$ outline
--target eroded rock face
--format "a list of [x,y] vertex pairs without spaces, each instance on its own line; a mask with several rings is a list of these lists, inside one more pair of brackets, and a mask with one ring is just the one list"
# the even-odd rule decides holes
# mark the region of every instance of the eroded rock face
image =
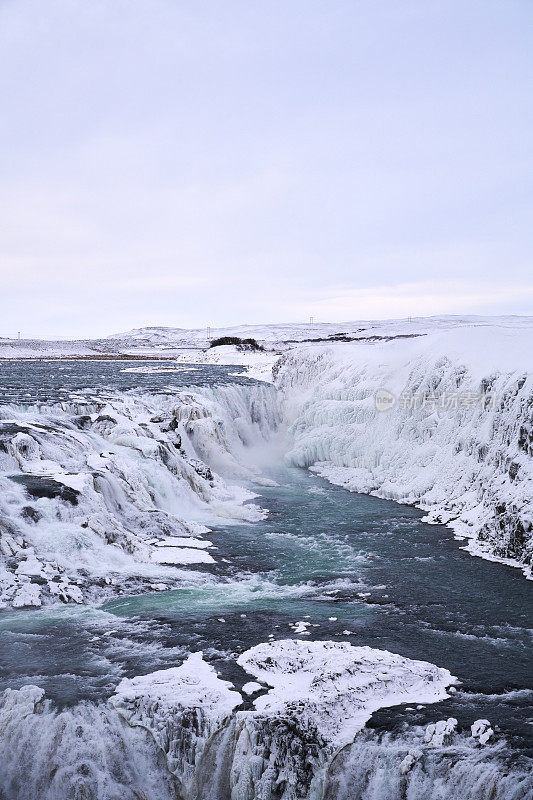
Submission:
[[[418,505],[428,512],[428,521],[449,523],[468,540],[468,550],[477,555],[502,559],[520,566],[530,576],[533,557],[533,363],[527,337],[517,334],[514,349],[500,331],[450,331],[441,336],[381,345],[347,345],[341,348],[310,347],[284,355],[277,364],[276,383],[285,398],[286,414],[291,421],[294,440],[288,458],[297,466],[310,467],[325,478],[352,491],[371,493],[387,499]],[[383,390],[392,399],[388,408],[377,407],[377,399]]]

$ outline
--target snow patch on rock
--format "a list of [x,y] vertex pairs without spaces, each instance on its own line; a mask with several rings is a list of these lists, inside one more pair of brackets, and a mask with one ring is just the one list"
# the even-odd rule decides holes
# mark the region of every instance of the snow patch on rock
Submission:
[[294,716],[298,723],[313,726],[324,740],[337,746],[352,740],[376,709],[417,701],[428,703],[436,702],[449,696],[445,688],[455,681],[449,671],[425,662],[408,659],[392,653],[363,646],[356,647],[344,642],[304,641],[290,639],[260,644],[238,657],[237,663],[256,678],[272,687],[266,694],[255,700],[256,711],[272,716],[281,714]]

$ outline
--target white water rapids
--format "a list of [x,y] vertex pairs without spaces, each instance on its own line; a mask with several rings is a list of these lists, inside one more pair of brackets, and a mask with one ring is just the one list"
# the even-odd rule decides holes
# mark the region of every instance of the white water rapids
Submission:
[[[273,385],[226,385],[174,392],[113,393],[34,406],[4,405],[0,415],[0,580],[5,614],[40,614],[48,607],[84,610],[109,599],[154,593],[159,599],[185,588],[196,595],[216,590],[220,609],[208,611],[225,625],[224,601],[242,576],[234,572],[225,584],[226,562],[208,528],[259,525],[266,516],[256,492],[271,484],[264,467],[280,459],[287,443],[284,413]],[[533,796],[528,760],[496,736],[484,746],[465,729],[452,732],[443,742],[424,741],[424,728],[398,724],[391,732],[363,729],[351,743],[329,737],[327,719],[354,713],[354,702],[365,704],[365,685],[333,660],[330,672],[323,666],[309,679],[311,689],[295,705],[264,709],[242,695],[233,706],[226,699],[235,689],[206,670],[206,686],[185,705],[180,693],[173,699],[131,700],[128,707],[107,697],[56,707],[36,685],[6,690],[0,702],[0,800],[453,800],[525,800]],[[346,460],[346,426],[362,424],[358,416],[347,418],[346,398],[334,397],[329,406],[318,408],[316,398],[309,400],[292,433],[293,462]],[[384,695],[383,706],[413,703],[427,690],[426,704],[443,700],[450,681],[440,673],[424,673],[424,682],[412,688],[403,673],[399,679],[388,653],[380,667],[367,668],[373,696]],[[315,595],[332,604],[327,619],[333,623],[341,613],[333,607],[338,589],[327,574],[319,592],[312,580],[291,587],[273,571],[268,577],[280,603]],[[310,642],[313,622],[303,613],[293,641]],[[343,542],[341,556],[352,565],[377,558],[376,552],[359,556]],[[279,685],[283,686],[302,665],[301,654],[296,653]],[[368,666],[358,654],[353,673],[359,679]],[[294,383],[304,382],[321,367],[314,362]],[[406,660],[406,675],[417,676],[420,662]],[[262,681],[261,690],[276,685],[257,673],[245,677]],[[320,539],[322,550],[334,550],[336,540]],[[253,596],[257,586],[245,575],[242,583]],[[29,642],[36,633],[28,627],[19,640]],[[273,539],[265,539],[262,550],[274,549]],[[194,670],[183,685],[194,685]],[[274,630],[274,614],[264,636]],[[441,663],[437,644],[433,663]],[[356,644],[365,645],[363,629]],[[172,650],[177,665],[184,660]],[[306,521],[310,534],[314,520]],[[164,625],[154,613],[155,625]]]

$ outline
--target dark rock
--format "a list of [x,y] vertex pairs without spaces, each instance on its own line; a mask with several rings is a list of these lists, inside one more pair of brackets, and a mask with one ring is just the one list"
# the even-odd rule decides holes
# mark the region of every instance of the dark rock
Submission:
[[50,499],[58,497],[61,499],[74,505],[78,504],[80,492],[57,481],[49,477],[22,474],[7,476],[10,480],[23,485],[30,496],[38,498],[44,497]]

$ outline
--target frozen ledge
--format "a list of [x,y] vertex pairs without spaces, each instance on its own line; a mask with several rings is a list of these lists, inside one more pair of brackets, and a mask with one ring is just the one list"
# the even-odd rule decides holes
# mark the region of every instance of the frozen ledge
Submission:
[[301,725],[314,728],[326,743],[337,747],[352,741],[357,732],[361,730],[376,710],[409,702],[434,703],[449,696],[445,688],[456,681],[449,671],[426,662],[413,660],[388,652],[364,646],[356,647],[345,642],[283,640],[256,645],[237,659],[238,664],[260,681],[272,687],[267,693],[257,698],[254,704],[257,712],[271,716],[295,716]]
[[167,711],[175,712],[177,708],[187,709],[201,708],[206,715],[219,721],[229,715],[242,701],[241,695],[232,689],[232,684],[222,680],[217,676],[215,669],[204,661],[201,651],[190,655],[181,666],[155,672],[142,676],[121,680],[111,700],[113,705],[121,710],[126,718],[131,719],[143,704],[155,704],[162,715]]
[[[426,662],[411,660],[388,652],[342,642],[282,640],[257,645],[240,656],[236,662],[259,682],[244,683],[243,691],[267,691],[255,699],[253,710],[242,710],[242,697],[229,682],[220,679],[199,653],[192,654],[181,666],[122,681],[109,702],[131,726],[147,729],[163,753],[170,771],[179,782],[184,797],[211,796],[270,797],[274,787],[283,800],[312,796],[323,779],[327,766],[342,746],[350,743],[377,709],[409,702],[434,703],[448,696],[446,689],[455,680],[449,672]],[[218,767],[221,762],[229,766],[225,772]]]
[[[99,767],[107,751],[136,760],[132,768],[144,776],[136,796],[167,797],[164,793],[147,789],[154,783],[143,780],[147,769],[159,788],[171,776],[174,796],[189,800],[207,798],[306,800],[323,796],[322,788],[341,746],[352,740],[376,708],[412,701],[434,702],[447,697],[446,688],[454,680],[448,671],[425,662],[413,661],[388,652],[343,643],[286,640],[256,645],[237,659],[242,668],[259,680],[252,685],[255,701],[250,710],[244,710],[242,698],[229,681],[222,680],[199,652],[192,654],[180,666],[121,681],[110,701],[97,707],[85,705],[58,715],[37,686],[7,691],[0,698],[0,725],[6,729],[10,762],[17,771],[16,754],[22,750],[41,764],[43,731],[51,750],[38,776],[40,792],[28,791],[27,796],[73,797],[81,776],[73,764],[90,762],[95,740],[98,744],[94,763],[98,766],[83,785],[93,795],[112,779],[113,795],[119,797],[118,784]],[[486,736],[490,725],[481,719],[472,730],[477,737]],[[402,770],[418,769],[413,758],[402,766]],[[57,779],[55,765],[61,761],[66,768]],[[72,731],[80,729],[80,738],[73,743]],[[446,736],[453,720],[444,725]],[[91,728],[90,738],[82,739]]]

